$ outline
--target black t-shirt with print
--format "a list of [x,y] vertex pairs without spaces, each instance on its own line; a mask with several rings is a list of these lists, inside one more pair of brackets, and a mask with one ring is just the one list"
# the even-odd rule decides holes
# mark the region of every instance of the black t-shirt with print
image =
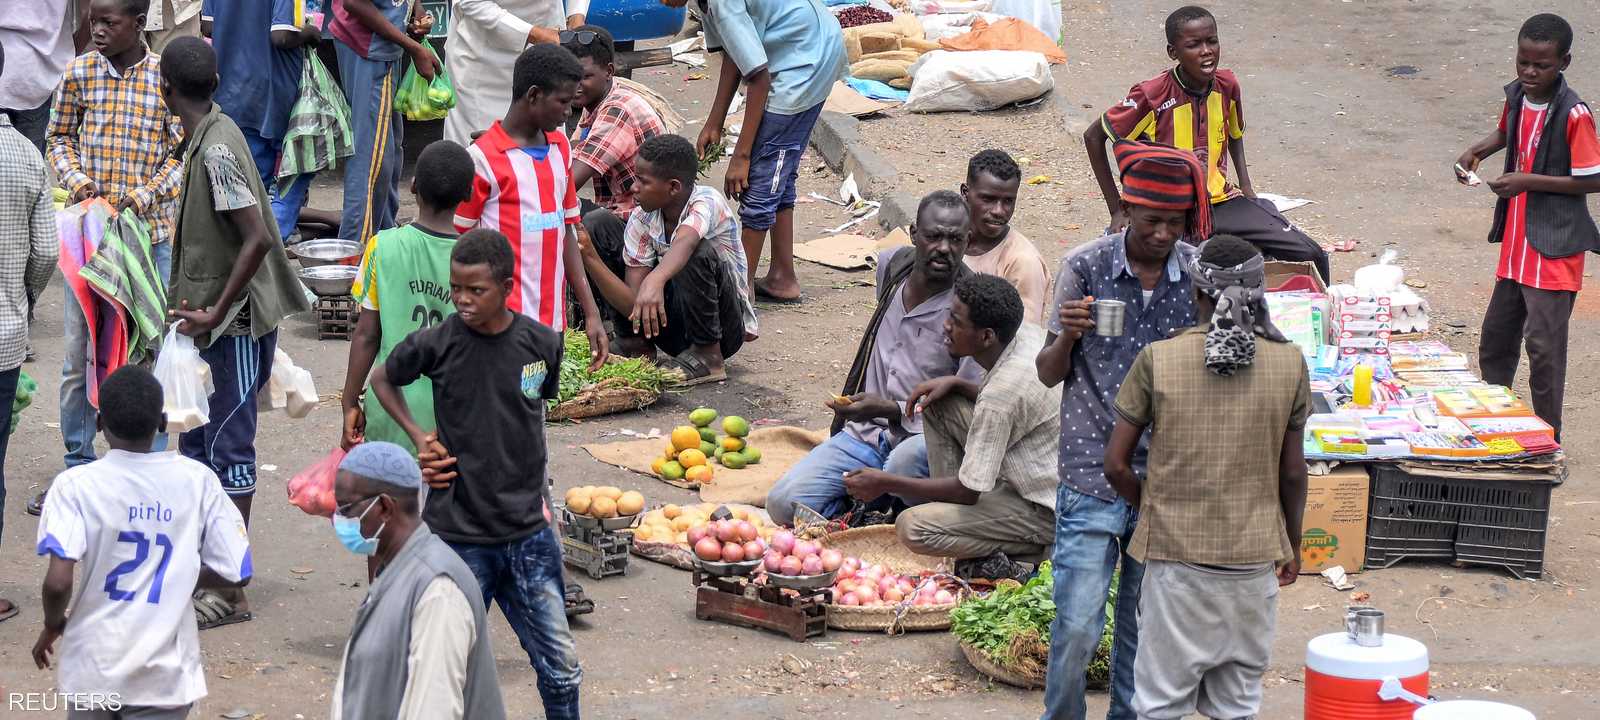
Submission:
[[430,489],[422,516],[432,530],[446,541],[483,544],[516,541],[545,529],[543,488],[546,482],[547,449],[544,428],[546,399],[557,397],[563,342],[559,332],[516,312],[511,327],[496,336],[483,335],[471,329],[455,314],[439,325],[412,333],[393,349],[384,366],[391,382],[402,387],[425,375],[432,380],[435,416],[440,441],[457,460],[458,477],[446,489]]

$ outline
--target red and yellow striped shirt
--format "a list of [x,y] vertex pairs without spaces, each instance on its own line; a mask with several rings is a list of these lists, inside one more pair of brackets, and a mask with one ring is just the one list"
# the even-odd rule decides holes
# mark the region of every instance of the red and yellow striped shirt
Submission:
[[[1134,85],[1125,99],[1105,112],[1102,117],[1102,129],[1113,139],[1147,140],[1193,151],[1204,166],[1212,203],[1217,204],[1241,194],[1235,185],[1228,180],[1226,171],[1228,143],[1243,137],[1244,129],[1240,86],[1232,71],[1217,69],[1211,89],[1202,96],[1183,85],[1175,68],[1158,76]],[[1197,148],[1197,139],[1204,139],[1204,144]]]

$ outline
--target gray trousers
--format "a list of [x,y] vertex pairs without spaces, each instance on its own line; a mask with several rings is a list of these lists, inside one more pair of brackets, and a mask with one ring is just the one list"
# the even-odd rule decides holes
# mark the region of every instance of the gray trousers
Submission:
[[1569,321],[1575,304],[1576,292],[1543,290],[1524,285],[1508,279],[1497,279],[1483,320],[1479,356],[1482,375],[1486,382],[1509,387],[1513,384],[1524,344],[1529,358],[1529,387],[1532,407],[1537,415],[1555,429],[1559,442],[1562,425],[1562,414],[1567,362]]
[[1135,695],[1132,705],[1140,720],[1176,720],[1197,713],[1219,720],[1245,720],[1255,718],[1262,698],[1262,677],[1268,665],[1274,635],[1279,588],[1271,565],[1257,572],[1223,573],[1176,562],[1151,560],[1146,563],[1139,604],[1139,650],[1135,662]]
[[[937,557],[979,558],[1002,552],[1012,556],[1036,556],[1046,554],[1054,539],[1055,514],[1053,510],[1025,499],[1002,477],[992,491],[982,493],[976,503],[971,505],[936,502],[915,505],[902,512],[895,525],[902,543],[916,552]],[[952,477],[958,474],[973,413],[973,402],[962,397],[949,396],[929,407],[922,418],[931,477]]]

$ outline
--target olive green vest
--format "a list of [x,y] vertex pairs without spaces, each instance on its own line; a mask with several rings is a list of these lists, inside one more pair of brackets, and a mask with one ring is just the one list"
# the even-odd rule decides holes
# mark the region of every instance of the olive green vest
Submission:
[[226,146],[240,162],[270,238],[274,240],[246,289],[227,311],[220,325],[194,340],[199,348],[209,347],[215,339],[227,333],[247,299],[251,310],[251,335],[257,339],[275,330],[285,316],[311,309],[304,290],[281,244],[268,193],[253,165],[251,152],[239,128],[215,104],[180,147],[185,174],[181,192],[169,290],[169,307],[178,308],[185,299],[192,310],[210,307],[220,298],[245,240],[228,219],[216,211],[203,155],[204,148],[219,144]]

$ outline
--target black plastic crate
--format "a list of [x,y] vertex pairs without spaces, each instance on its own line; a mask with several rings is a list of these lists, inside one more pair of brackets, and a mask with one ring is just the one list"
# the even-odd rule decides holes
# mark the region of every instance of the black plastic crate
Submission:
[[1551,493],[1555,482],[1482,480],[1411,475],[1392,465],[1374,465],[1365,564],[1368,569],[1387,568],[1404,559],[1447,559],[1459,562],[1504,567],[1519,578],[1541,578]]

